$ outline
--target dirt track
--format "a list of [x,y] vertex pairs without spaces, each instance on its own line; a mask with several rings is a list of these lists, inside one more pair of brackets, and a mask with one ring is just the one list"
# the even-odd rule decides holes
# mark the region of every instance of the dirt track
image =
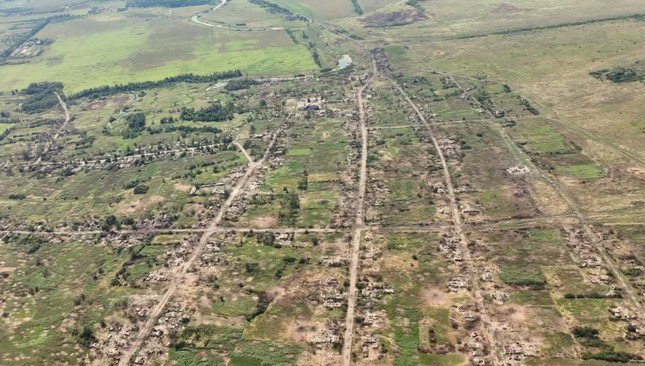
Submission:
[[354,316],[356,303],[357,291],[356,285],[357,280],[361,238],[364,225],[364,205],[366,189],[367,173],[367,160],[368,134],[365,108],[364,93],[365,89],[372,83],[377,71],[375,62],[373,65],[373,70],[371,75],[359,89],[356,94],[359,110],[359,114],[361,137],[361,159],[359,181],[359,194],[355,225],[353,233],[351,260],[349,271],[350,281],[347,297],[347,304],[346,323],[343,348],[343,366],[349,366],[351,362],[351,353],[353,340]]
[[218,227],[224,215],[235,199],[245,187],[249,179],[257,168],[262,165],[268,156],[281,130],[278,130],[274,135],[261,160],[254,163],[249,163],[248,167],[244,175],[235,186],[226,200],[220,208],[210,227],[202,235],[197,246],[184,264],[175,270],[175,274],[164,294],[156,305],[151,310],[143,326],[129,347],[123,354],[119,362],[119,366],[125,366],[129,364],[132,357],[140,348],[149,335],[168,302],[171,299],[177,288],[182,282],[187,272],[192,266],[197,258],[201,255],[210,237],[218,231]]
[[478,275],[468,246],[468,242],[466,238],[451,176],[446,160],[431,125],[416,105],[409,97],[403,88],[393,80],[391,80],[394,85],[399,91],[414,110],[422,123],[427,129],[441,163],[445,182],[446,184],[454,230],[459,238],[459,247],[465,264],[472,288],[472,292],[478,309],[482,324],[481,329],[485,341],[494,365],[500,365],[503,363],[499,359],[497,353],[493,350],[497,350],[492,323],[484,305],[484,299],[479,284]]
[[247,151],[243,146],[243,145],[236,141],[234,143],[240,150],[243,154],[247,160],[249,164],[253,164],[254,163],[253,159]]
[[[612,273],[626,292],[633,305],[639,310],[642,308],[640,298],[635,291],[625,279],[624,274],[620,271],[604,249],[598,237],[594,232],[587,218],[580,208],[575,200],[568,194],[559,181],[535,165],[529,156],[515,144],[504,128],[497,124],[492,124],[493,128],[498,131],[508,145],[510,150],[534,172],[538,174],[542,180],[546,181],[560,196],[578,220],[578,224],[582,227],[587,237]],[[453,82],[476,103],[480,105],[485,110],[490,117],[494,115],[471,95],[452,77],[450,77]]]
[[205,12],[200,13],[195,15],[190,18],[190,21],[196,24],[213,28],[217,28],[226,30],[237,31],[257,32],[275,30],[281,30],[285,28],[279,27],[251,28],[246,27],[234,26],[213,23],[206,21],[200,19],[199,16],[208,12],[213,12],[217,10],[228,3],[229,0],[221,0],[220,4]]

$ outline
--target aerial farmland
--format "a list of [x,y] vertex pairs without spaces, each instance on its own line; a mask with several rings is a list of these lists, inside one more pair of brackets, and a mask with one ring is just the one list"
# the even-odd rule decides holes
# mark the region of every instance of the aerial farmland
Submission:
[[645,363],[645,220],[645,36],[645,3],[636,0],[580,1],[312,0],[6,0],[0,4],[0,365],[196,365],[271,366],[277,365],[602,366]]

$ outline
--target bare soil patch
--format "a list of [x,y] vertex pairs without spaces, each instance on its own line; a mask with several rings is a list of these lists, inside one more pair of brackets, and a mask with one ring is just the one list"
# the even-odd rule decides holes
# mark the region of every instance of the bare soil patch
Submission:
[[424,291],[423,296],[424,302],[428,307],[435,308],[449,308],[453,303],[453,298],[451,295],[437,289],[431,289]]
[[181,192],[190,192],[192,186],[187,184],[175,183],[173,186],[175,189]]
[[420,12],[415,10],[409,10],[407,11],[400,11],[388,13],[379,13],[363,18],[362,21],[366,27],[378,27],[401,26],[428,19],[427,16]]
[[500,3],[496,5],[492,7],[491,6],[490,12],[494,14],[503,14],[516,13],[521,11],[523,10],[513,5],[504,3]]
[[253,227],[262,228],[269,228],[274,227],[277,223],[277,219],[273,216],[261,216],[252,220],[251,223]]

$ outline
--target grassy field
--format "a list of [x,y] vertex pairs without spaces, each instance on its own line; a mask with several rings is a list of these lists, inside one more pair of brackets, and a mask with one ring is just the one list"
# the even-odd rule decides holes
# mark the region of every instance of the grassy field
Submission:
[[[354,366],[418,365],[457,366],[472,363],[482,344],[502,360],[485,364],[568,365],[610,365],[582,359],[584,353],[610,349],[645,356],[630,320],[612,318],[613,305],[637,313],[630,302],[643,283],[643,204],[642,131],[643,82],[595,78],[590,72],[641,66],[644,22],[638,18],[588,21],[645,11],[635,0],[619,0],[609,8],[605,2],[564,0],[494,2],[489,0],[266,0],[285,9],[233,0],[215,12],[205,6],[124,8],[124,1],[66,4],[65,0],[19,1],[0,4],[0,37],[27,32],[37,13],[21,16],[11,5],[78,16],[51,22],[36,37],[53,41],[43,53],[22,63],[13,58],[0,69],[0,364],[115,364],[126,346],[143,341],[133,356],[144,364],[257,366],[341,364],[346,355]],[[13,91],[40,80],[63,81],[67,94],[92,86],[157,79],[184,73],[205,74],[236,68],[255,78],[216,83],[183,82],[67,100],[68,122],[50,84]],[[257,31],[236,31],[190,22],[196,13],[206,22]],[[598,328],[598,339],[581,339],[577,326]],[[412,24],[383,26],[378,19],[407,17]],[[343,70],[333,69],[341,55],[350,54],[354,64]],[[254,76],[291,76],[303,73],[304,77],[260,80]],[[527,352],[523,360],[512,360],[514,347]],[[345,320],[353,323],[352,338],[345,337]],[[154,303],[164,307],[159,315],[148,312]]]
[[[637,153],[641,131],[639,125],[638,106],[643,89],[642,83],[611,83],[598,80],[588,74],[592,71],[622,65],[629,65],[640,57],[639,38],[645,26],[641,21],[628,20],[527,32],[460,40],[442,41],[412,47],[394,59],[400,65],[416,72],[427,72],[430,68],[465,75],[487,75],[504,81],[519,92],[535,101],[537,105],[575,127],[579,127],[632,152]],[[395,49],[400,54],[402,49]]]
[[26,64],[0,66],[0,89],[22,88],[31,82],[42,81],[63,81],[68,93],[91,87],[109,84],[161,79],[165,77],[184,73],[207,74],[217,71],[239,69],[246,73],[258,75],[287,75],[314,70],[316,66],[306,48],[293,43],[284,31],[280,30],[257,33],[228,31],[217,28],[208,28],[191,23],[186,19],[155,19],[148,21],[135,18],[110,17],[104,18],[82,19],[49,25],[37,36],[56,40],[41,56]]

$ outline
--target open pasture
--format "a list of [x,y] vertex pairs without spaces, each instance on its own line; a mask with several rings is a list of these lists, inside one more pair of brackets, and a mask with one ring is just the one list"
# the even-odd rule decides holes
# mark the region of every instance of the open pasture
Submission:
[[129,82],[155,80],[184,73],[209,74],[218,71],[239,69],[253,75],[291,75],[314,70],[316,66],[305,47],[294,44],[283,30],[259,32],[238,32],[203,26],[189,22],[189,18],[141,17],[128,13],[107,17],[92,17],[47,25],[37,36],[55,40],[41,55],[25,64],[0,66],[0,89],[22,88],[31,82],[56,80],[63,82],[67,93],[73,93],[85,88]]

